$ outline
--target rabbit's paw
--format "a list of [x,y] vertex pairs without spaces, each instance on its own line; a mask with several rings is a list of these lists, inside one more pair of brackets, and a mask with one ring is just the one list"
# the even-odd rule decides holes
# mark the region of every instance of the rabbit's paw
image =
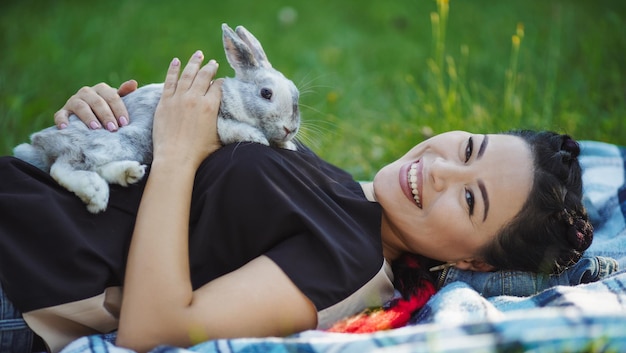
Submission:
[[253,142],[261,144],[268,146],[271,144],[265,136],[249,135],[251,136],[242,139],[241,141],[249,142]]
[[109,197],[109,188],[107,182],[97,174],[89,171],[72,170],[60,164],[52,166],[50,174],[59,184],[75,194],[87,205],[87,209],[93,213],[98,213],[105,210],[107,206]]
[[86,172],[78,178],[77,188],[73,192],[87,205],[87,209],[92,213],[97,213],[106,210],[109,197],[109,188],[107,183],[95,173],[90,172]]
[[288,141],[278,146],[284,149],[290,150],[292,151],[296,151],[297,149],[297,148],[296,144],[292,141]]
[[125,160],[123,161],[116,161],[108,163],[99,167],[97,171],[106,181],[112,184],[118,184],[122,186],[128,186],[129,184],[133,184],[141,180],[145,176],[146,165],[143,165],[136,161]]

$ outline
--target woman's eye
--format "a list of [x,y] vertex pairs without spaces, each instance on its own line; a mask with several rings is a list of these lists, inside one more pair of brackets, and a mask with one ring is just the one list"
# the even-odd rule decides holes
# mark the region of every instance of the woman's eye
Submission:
[[473,152],[473,139],[474,138],[470,137],[467,144],[465,151],[465,163],[467,163],[471,157]]
[[468,206],[469,211],[469,215],[472,216],[473,215],[474,207],[474,196],[472,192],[470,190],[466,189],[465,190],[465,196],[466,202]]
[[272,97],[273,93],[271,89],[267,88],[262,88],[260,92],[260,95],[265,99],[270,100]]

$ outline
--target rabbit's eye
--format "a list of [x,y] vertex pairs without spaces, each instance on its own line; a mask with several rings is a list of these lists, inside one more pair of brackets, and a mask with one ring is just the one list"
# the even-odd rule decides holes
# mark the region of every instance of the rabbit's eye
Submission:
[[272,94],[273,94],[272,90],[268,88],[262,88],[260,92],[261,96],[265,99],[269,100],[272,98]]

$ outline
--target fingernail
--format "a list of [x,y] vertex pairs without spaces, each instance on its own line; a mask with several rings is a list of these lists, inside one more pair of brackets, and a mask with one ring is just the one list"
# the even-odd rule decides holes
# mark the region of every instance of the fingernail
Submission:
[[124,116],[120,116],[119,120],[119,124],[122,126],[124,126],[128,125],[128,119]]
[[91,121],[89,124],[89,126],[90,128],[96,130],[94,129],[98,129],[100,128],[100,124],[96,121]]
[[201,50],[197,50],[194,55],[197,58],[203,58],[203,54]]
[[117,126],[112,122],[108,122],[106,126],[107,130],[112,132],[117,130]]
[[66,123],[62,123],[59,125],[59,129],[63,129],[67,128],[67,124]]
[[171,63],[171,66],[179,66],[180,64],[180,60],[178,58],[174,58]]

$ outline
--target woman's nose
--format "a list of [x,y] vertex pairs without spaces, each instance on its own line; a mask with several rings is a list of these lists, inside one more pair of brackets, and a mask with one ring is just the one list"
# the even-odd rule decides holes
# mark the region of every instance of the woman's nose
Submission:
[[430,176],[433,186],[436,191],[443,191],[450,183],[462,181],[466,176],[467,172],[461,164],[439,157],[432,162],[430,169]]

